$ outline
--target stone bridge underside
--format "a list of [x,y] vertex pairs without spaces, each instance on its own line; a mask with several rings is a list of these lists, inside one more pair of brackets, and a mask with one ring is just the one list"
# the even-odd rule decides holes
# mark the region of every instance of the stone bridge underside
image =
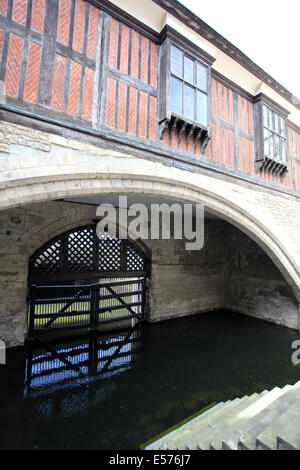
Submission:
[[[11,345],[22,344],[26,330],[26,306],[28,257],[50,238],[71,228],[91,222],[95,217],[95,207],[56,201],[64,198],[105,194],[134,194],[165,197],[175,201],[203,203],[209,212],[223,219],[209,220],[205,229],[213,235],[199,254],[184,252],[182,242],[161,240],[148,242],[152,255],[150,319],[154,321],[217,308],[228,308],[259,317],[294,328],[299,327],[298,310],[300,298],[300,198],[250,183],[230,179],[226,176],[185,171],[159,162],[114,150],[109,150],[52,134],[28,129],[12,124],[5,124],[1,129],[7,143],[0,147],[0,276],[1,281],[0,336]],[[169,302],[175,285],[189,291],[175,309],[175,302]]]

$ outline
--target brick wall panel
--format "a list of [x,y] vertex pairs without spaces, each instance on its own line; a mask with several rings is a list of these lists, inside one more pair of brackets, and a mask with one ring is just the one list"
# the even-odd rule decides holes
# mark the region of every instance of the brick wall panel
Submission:
[[150,83],[151,85],[156,87],[157,85],[157,47],[155,43],[151,42],[150,57]]
[[5,93],[13,97],[17,97],[19,88],[20,72],[22,55],[24,39],[19,36],[15,34],[10,34],[9,50],[5,84]]
[[139,135],[143,137],[146,137],[147,114],[147,93],[146,93],[142,91],[140,93],[140,100],[139,119]]
[[239,152],[240,166],[240,170],[244,170],[244,153],[243,138],[241,137],[239,137]]
[[224,133],[225,149],[225,164],[228,165],[229,163],[229,137],[228,130],[226,129],[224,129]]
[[248,102],[245,98],[243,101],[244,107],[244,130],[247,132],[249,132],[248,125]]
[[239,129],[243,130],[243,115],[242,102],[242,98],[239,94],[238,96],[238,115]]
[[[212,128],[212,133],[211,152],[212,158],[227,166],[235,168],[235,159],[234,155],[235,147],[235,138],[237,139],[239,156],[239,160],[238,169],[246,173],[254,174],[253,147],[253,142],[244,135],[244,132],[253,136],[253,110],[252,103],[247,99],[238,94],[234,95],[232,90],[216,80],[212,77],[212,113],[213,123],[217,126]],[[233,113],[234,107],[234,96],[237,96],[237,116],[235,118]],[[235,136],[234,125],[236,124],[235,119],[237,119],[238,128],[241,132]],[[229,129],[225,123],[231,125],[233,129]]]
[[171,139],[171,146],[177,148],[178,146],[178,132],[177,128],[174,128],[172,132]]
[[66,64],[66,58],[58,54],[56,54],[54,74],[52,93],[52,98],[51,107],[56,110],[62,111],[63,107],[63,102],[64,84]]
[[137,89],[132,87],[130,87],[129,104],[129,132],[133,134],[136,134],[137,114]]
[[79,95],[79,91],[81,74],[81,71],[82,65],[74,61],[71,61],[70,82],[69,88],[68,105],[68,114],[75,116],[77,116],[78,112]]
[[83,119],[90,120],[92,119],[93,100],[94,92],[94,86],[95,74],[94,70],[90,69],[91,68],[86,67],[85,72],[84,87],[83,108],[83,113],[82,115]]
[[194,148],[194,139],[193,135],[191,135],[188,142],[188,150],[189,152],[193,152]]
[[5,16],[6,16],[7,10],[7,4],[8,0],[1,0],[0,3],[0,15]]
[[138,76],[138,68],[139,48],[139,34],[136,30],[132,30],[132,34],[131,53],[131,68],[130,72],[131,76],[135,77],[136,79]]
[[233,94],[231,89],[229,89],[229,121],[233,126],[234,121],[233,116]]
[[186,148],[186,137],[185,133],[183,133],[181,139],[180,144],[180,148],[183,150],[187,149]]
[[219,119],[223,119],[223,108],[222,95],[222,91],[223,87],[221,83],[218,83],[217,91],[218,101],[218,115]]
[[13,17],[12,15],[13,20],[19,23],[24,25],[26,24],[27,8],[27,0],[14,0],[13,11]]
[[71,10],[71,0],[60,0],[59,5],[58,30],[57,28],[57,41],[62,44],[66,46],[68,45],[69,41],[70,20]]
[[99,14],[99,10],[92,5],[91,4],[89,15],[88,39],[87,42],[87,54],[91,59],[95,59],[96,57],[97,40],[98,36],[98,28]]
[[206,157],[210,159],[211,159],[211,140],[210,140],[206,148]]
[[249,110],[249,132],[252,136],[253,132],[253,106],[251,102],[248,102]]
[[213,122],[212,127],[212,156],[214,161],[218,160],[217,159],[217,131],[216,126]]
[[73,38],[73,49],[78,52],[82,52],[83,50],[84,33],[85,21],[85,4],[84,0],[76,0],[75,11],[74,27]]
[[155,140],[156,138],[156,99],[154,96],[150,96],[149,107],[149,137],[151,140]]
[[126,116],[127,96],[127,86],[124,82],[119,82],[118,104],[118,127],[119,129],[124,131],[125,130],[126,122]]
[[198,138],[196,147],[195,151],[196,155],[200,155],[201,151],[200,153],[200,141]]
[[253,174],[254,174],[254,157],[253,146],[253,142],[251,141],[249,141],[249,150],[250,166],[250,173]]
[[218,127],[218,159],[220,163],[223,163],[223,129],[222,127]]
[[171,144],[170,143],[170,138],[169,129],[167,128],[164,133],[163,136],[163,143],[167,145]]
[[217,84],[216,85],[216,80],[212,79],[212,115],[215,116],[216,116],[217,112],[216,92],[216,88]]
[[37,99],[38,86],[39,80],[39,75],[41,56],[41,46],[33,42],[30,42],[29,47],[28,60],[26,73],[24,93],[24,99],[31,102],[35,103]]
[[224,88],[224,121],[227,122],[228,122],[229,118],[228,117],[228,90],[225,86]]
[[140,79],[145,82],[148,82],[148,64],[149,42],[147,38],[143,36],[142,35],[141,55],[141,75]]
[[119,24],[119,22],[113,18],[111,20],[110,32],[110,36],[109,57],[109,66],[115,68],[117,68],[118,45]]
[[107,95],[106,116],[106,125],[112,127],[116,126],[115,125],[115,117],[116,85],[116,81],[110,78],[108,78],[107,85]]
[[129,42],[129,29],[127,25],[122,24],[121,44],[120,57],[120,71],[127,74],[128,72],[128,62]]
[[33,0],[32,10],[31,23],[31,28],[36,31],[42,33],[44,28],[45,5],[45,0]]
[[249,141],[248,139],[244,139],[245,153],[245,170],[248,174],[249,172],[250,167],[249,162]]

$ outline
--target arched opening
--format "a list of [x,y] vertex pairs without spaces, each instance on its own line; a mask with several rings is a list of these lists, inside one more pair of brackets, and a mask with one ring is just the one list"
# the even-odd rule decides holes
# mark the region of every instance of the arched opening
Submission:
[[[17,236],[17,243],[7,238],[7,249],[18,258],[18,291],[15,293],[15,267],[13,263],[9,267],[4,256],[1,260],[4,270],[12,273],[8,281],[1,308],[4,317],[9,310],[17,319],[18,328],[14,328],[12,334],[7,335],[7,328],[2,330],[10,345],[23,344],[27,328],[25,320],[27,313],[27,306],[26,302],[28,258],[47,240],[59,235],[64,230],[91,223],[95,216],[96,209],[88,204],[84,207],[91,209],[84,213],[77,207],[70,211],[70,203],[66,210],[57,212],[57,204],[68,199],[97,196],[107,199],[108,195],[130,195],[134,196],[166,198],[173,201],[204,204],[208,211],[233,225],[250,238],[269,256],[292,290],[298,307],[300,300],[300,285],[298,225],[298,206],[291,200],[282,200],[288,210],[278,213],[277,209],[280,196],[262,192],[258,187],[247,187],[207,175],[188,172],[131,156],[127,158],[116,158],[107,151],[110,158],[93,159],[94,167],[83,164],[84,155],[79,152],[77,157],[81,164],[76,167],[64,163],[64,172],[62,177],[61,167],[53,165],[47,168],[39,167],[37,171],[45,172],[41,183],[41,175],[34,176],[24,171],[24,178],[14,187],[6,189],[1,205],[4,220],[9,219],[30,206],[37,204],[38,210],[32,207],[33,215],[28,217],[28,222],[20,218],[23,225],[12,225],[10,237]],[[291,328],[298,328],[298,313],[293,314],[293,324],[288,323]],[[46,213],[50,205],[52,213],[50,219]],[[286,229],[292,218],[293,230]],[[151,289],[153,292],[153,281],[151,277]],[[39,222],[35,217],[38,212]]]
[[71,229],[50,240],[35,252],[29,259],[29,274],[28,278],[30,289],[29,334],[39,331],[46,331],[67,328],[78,328],[87,327],[92,330],[99,328],[104,324],[129,325],[133,326],[146,317],[146,300],[145,296],[148,271],[148,261],[146,256],[140,248],[127,239],[120,239],[97,233],[95,223]]
[[[278,217],[276,210],[278,202],[275,196],[270,195],[267,200],[264,194],[257,188],[246,188],[221,179],[217,179],[207,175],[193,174],[175,168],[171,168],[156,162],[144,161],[134,157],[128,158],[116,158],[112,155],[108,162],[107,158],[95,160],[92,172],[89,166],[85,166],[80,159],[84,156],[79,153],[78,158],[81,164],[77,167],[64,165],[63,179],[61,173],[61,168],[54,165],[47,169],[47,178],[38,174],[33,176],[24,172],[24,177],[20,182],[16,193],[16,187],[7,188],[1,206],[3,210],[25,204],[86,195],[125,194],[144,194],[203,204],[213,213],[223,218],[244,232],[255,241],[267,252],[292,288],[296,298],[300,302],[300,278],[298,248],[298,239],[286,232],[286,225],[291,217],[297,222],[297,207],[290,202],[287,212]],[[24,199],[24,192],[29,195]],[[46,170],[41,166],[41,172]],[[27,191],[30,183],[30,193]]]

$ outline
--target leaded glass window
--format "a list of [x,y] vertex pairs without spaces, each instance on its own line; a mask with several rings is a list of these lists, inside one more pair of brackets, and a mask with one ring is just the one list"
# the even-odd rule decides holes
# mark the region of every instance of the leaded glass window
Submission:
[[170,104],[171,112],[183,117],[190,121],[196,122],[206,127],[208,123],[207,88],[207,78],[208,76],[207,67],[201,63],[188,57],[183,51],[172,45],[171,48],[171,62],[170,67],[171,73],[170,82]]
[[275,160],[281,161],[287,163],[286,140],[286,120],[281,116],[273,111],[267,106],[264,103],[263,108],[263,122],[264,130],[263,128],[264,144],[264,155]]

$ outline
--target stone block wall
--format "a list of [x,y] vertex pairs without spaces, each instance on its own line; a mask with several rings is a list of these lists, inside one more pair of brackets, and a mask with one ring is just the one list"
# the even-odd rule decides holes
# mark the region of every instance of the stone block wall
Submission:
[[226,264],[226,276],[224,284],[226,294],[224,299],[226,308],[242,313],[260,318],[282,325],[292,328],[297,329],[299,325],[298,314],[298,304],[292,291],[280,272],[265,252],[261,249],[248,237],[230,224],[225,224],[228,226],[225,228],[227,257]]
[[212,220],[208,219],[205,223],[205,238],[203,248],[199,251],[191,251],[185,250],[185,240],[157,240],[149,242],[152,249],[151,290],[151,321],[159,321],[174,317],[178,317],[224,307],[224,275],[226,267],[226,251],[224,243],[224,225],[223,221]]

